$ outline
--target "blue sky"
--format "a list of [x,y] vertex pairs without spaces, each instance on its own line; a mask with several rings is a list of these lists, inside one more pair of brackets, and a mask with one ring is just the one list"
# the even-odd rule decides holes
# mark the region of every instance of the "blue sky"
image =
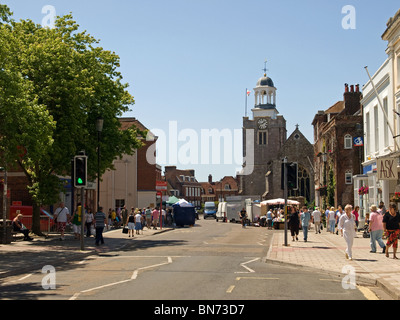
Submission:
[[[368,78],[364,66],[373,74],[387,57],[385,51],[387,44],[381,38],[388,19],[394,15],[399,8],[398,1],[391,0],[379,1],[362,0],[350,1],[309,0],[305,1],[285,0],[278,1],[258,0],[163,0],[143,1],[129,0],[105,1],[81,0],[57,1],[21,0],[1,1],[12,9],[15,19],[31,19],[40,24],[43,18],[42,9],[44,5],[53,5],[58,16],[71,12],[81,28],[100,40],[103,48],[114,51],[121,57],[121,71],[136,102],[131,111],[125,115],[135,117],[150,129],[161,129],[168,135],[170,121],[176,121],[179,132],[184,129],[192,129],[200,135],[201,129],[241,129],[245,108],[245,88],[252,90],[263,73],[264,60],[267,59],[268,76],[272,78],[277,88],[277,110],[286,118],[289,137],[297,123],[309,141],[313,143],[313,129],[311,123],[318,110],[324,110],[343,98],[344,83],[365,85]],[[237,164],[227,165],[182,164],[178,159],[178,163],[161,163],[180,167],[195,169],[198,180],[205,181],[210,173],[217,179],[236,174]],[[342,7],[352,5],[356,11],[356,29],[346,29],[342,27],[343,14]],[[254,98],[252,94],[248,99],[248,111],[254,106]],[[178,148],[185,143],[179,141]]]

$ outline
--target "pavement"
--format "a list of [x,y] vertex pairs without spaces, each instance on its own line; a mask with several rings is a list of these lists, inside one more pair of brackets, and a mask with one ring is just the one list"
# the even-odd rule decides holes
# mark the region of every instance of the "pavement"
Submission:
[[[377,253],[371,253],[370,238],[363,238],[361,232],[358,232],[353,245],[353,260],[346,259],[345,255],[346,243],[342,236],[330,233],[325,229],[318,235],[313,229],[308,232],[308,238],[306,243],[303,239],[303,234],[301,230],[298,237],[299,241],[293,241],[289,230],[287,234],[287,241],[285,246],[285,234],[283,231],[279,232],[274,232],[270,243],[270,247],[265,262],[286,265],[310,269],[319,272],[325,272],[338,277],[339,281],[350,279],[348,275],[355,275],[356,284],[376,286],[384,290],[393,300],[400,300],[400,260],[393,259],[393,249],[389,248],[389,258],[385,256],[377,243]],[[398,255],[400,259],[400,251]]]
[[[309,269],[330,274],[338,277],[338,282],[346,278],[351,270],[354,274],[357,284],[377,286],[386,292],[392,299],[400,300],[400,260],[393,259],[392,249],[389,250],[389,259],[382,253],[377,244],[378,253],[370,253],[370,239],[362,237],[361,231],[354,240],[353,251],[353,260],[345,259],[345,241],[340,235],[332,234],[324,230],[319,234],[315,234],[313,229],[309,230],[307,243],[303,241],[303,235],[300,230],[299,241],[293,242],[289,230],[287,234],[287,245],[285,245],[285,235],[283,230],[275,230],[271,231],[264,229],[271,237],[270,246],[264,262]],[[95,246],[95,241],[93,237],[84,239],[84,250],[80,250],[80,241],[74,239],[73,235],[67,235],[65,241],[59,241],[59,234],[50,234],[48,238],[37,237],[31,242],[18,240],[6,245],[0,244],[0,285],[5,277],[20,275],[37,270],[41,270],[44,266],[49,265],[60,268],[65,268],[80,261],[87,256],[96,254],[104,255],[116,250],[121,250],[133,241],[137,241],[160,233],[170,231],[174,228],[166,228],[155,230],[145,228],[142,233],[131,238],[122,233],[122,229],[111,230],[104,233],[105,245]]]

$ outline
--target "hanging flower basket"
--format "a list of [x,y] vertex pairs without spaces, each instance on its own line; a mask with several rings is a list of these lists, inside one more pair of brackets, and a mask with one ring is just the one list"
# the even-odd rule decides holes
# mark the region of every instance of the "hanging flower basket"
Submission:
[[358,194],[360,195],[364,195],[368,194],[369,190],[369,187],[368,186],[364,186],[360,188],[359,187]]
[[400,192],[395,192],[394,196],[392,196],[390,200],[392,201],[390,202],[400,202]]

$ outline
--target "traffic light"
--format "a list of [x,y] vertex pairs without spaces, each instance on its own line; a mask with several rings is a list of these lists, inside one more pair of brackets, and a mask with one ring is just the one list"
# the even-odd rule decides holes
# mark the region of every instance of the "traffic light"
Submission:
[[297,190],[298,188],[298,164],[296,163],[288,163],[287,166],[287,176],[288,190]]
[[[286,163],[287,171],[287,184],[288,190],[297,190],[298,188],[298,163],[290,162]],[[285,163],[282,163],[281,170],[281,189],[284,190],[284,169]]]
[[87,187],[87,157],[85,156],[75,156],[74,159],[74,186],[78,188],[83,188]]

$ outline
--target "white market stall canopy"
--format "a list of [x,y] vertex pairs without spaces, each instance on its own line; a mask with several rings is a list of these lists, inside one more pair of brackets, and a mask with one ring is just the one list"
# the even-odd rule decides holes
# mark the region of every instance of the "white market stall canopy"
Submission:
[[[285,204],[285,200],[281,198],[276,199],[268,200],[261,202],[261,204],[268,205],[283,205]],[[289,205],[300,205],[300,203],[298,201],[290,200],[288,198],[287,203]]]

